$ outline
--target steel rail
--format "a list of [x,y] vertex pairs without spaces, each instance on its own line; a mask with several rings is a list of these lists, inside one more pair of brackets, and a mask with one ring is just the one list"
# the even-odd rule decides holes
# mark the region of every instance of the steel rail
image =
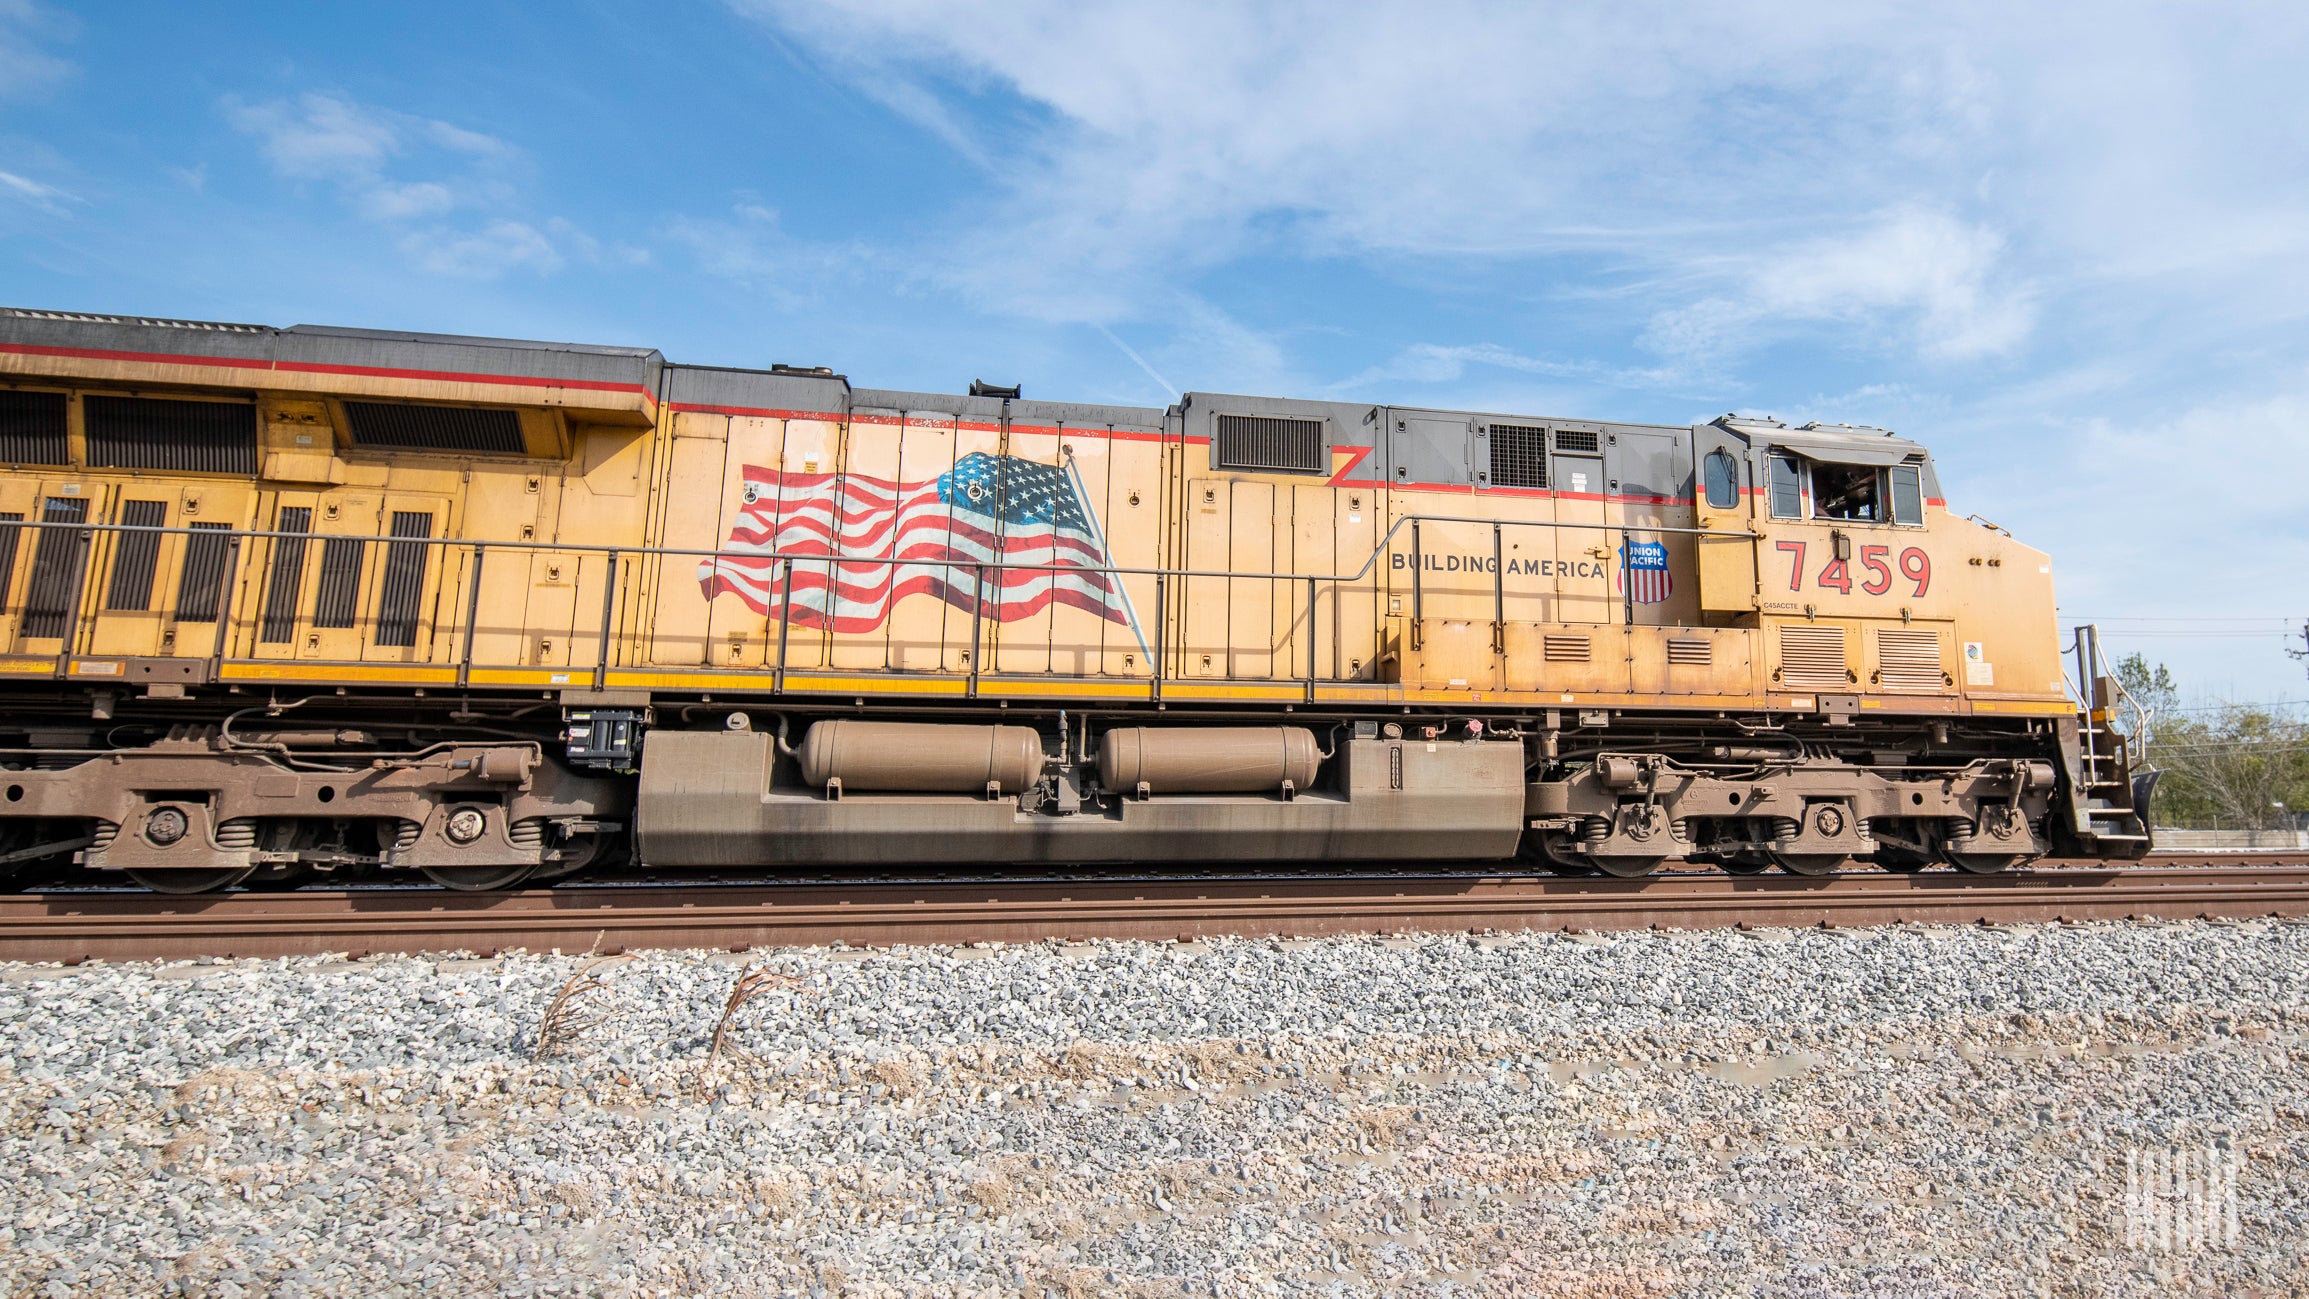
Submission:
[[562,951],[1043,941],[1105,938],[1164,940],[1220,936],[1309,936],[1348,933],[1827,926],[2309,916],[2309,866],[2094,868],[2073,866],[1984,877],[1858,873],[1828,877],[1668,875],[1642,880],[1449,876],[1297,879],[1074,880],[580,887],[487,894],[393,888],[177,897],[127,892],[64,892],[0,896],[0,959],[65,962],[443,951]]

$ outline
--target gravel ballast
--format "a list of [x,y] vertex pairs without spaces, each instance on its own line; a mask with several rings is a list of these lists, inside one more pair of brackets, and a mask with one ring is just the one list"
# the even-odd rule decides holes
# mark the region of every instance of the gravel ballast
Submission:
[[[596,964],[537,1054],[549,1005],[588,958],[516,954],[488,960],[397,957],[0,969],[0,1290],[27,1295],[518,1294],[2101,1294],[2132,1291],[2299,1293],[2309,1272],[2309,924],[2270,922],[1408,938],[649,954]],[[2128,1239],[2126,1214],[2197,1212],[2196,1185],[2151,1206],[2127,1171],[2178,1156],[2213,1170],[2210,1240]],[[711,1039],[746,968],[774,971],[733,1014],[718,1060]]]

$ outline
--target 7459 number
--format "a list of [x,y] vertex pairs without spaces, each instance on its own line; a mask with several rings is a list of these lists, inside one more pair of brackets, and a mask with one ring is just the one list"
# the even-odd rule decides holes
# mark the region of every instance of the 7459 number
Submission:
[[[1858,565],[1872,576],[1858,583],[1859,590],[1870,595],[1884,595],[1890,590],[1895,580],[1892,568],[1886,561],[1892,549],[1884,545],[1864,545],[1859,548]],[[1900,551],[1897,560],[1899,574],[1913,584],[1913,595],[1920,598],[1928,594],[1932,573],[1930,558],[1921,548],[1909,547]],[[1831,557],[1814,577],[1815,587],[1850,595],[1856,585],[1848,561]],[[1805,570],[1806,541],[1775,541],[1775,549],[1791,556],[1790,591],[1802,591]]]

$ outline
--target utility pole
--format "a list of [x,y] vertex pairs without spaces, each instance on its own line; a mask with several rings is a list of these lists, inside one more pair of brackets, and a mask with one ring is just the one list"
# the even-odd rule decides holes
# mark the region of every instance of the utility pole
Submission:
[[2305,620],[2301,632],[2302,648],[2296,649],[2288,647],[2286,651],[2289,656],[2309,662],[2309,620]]

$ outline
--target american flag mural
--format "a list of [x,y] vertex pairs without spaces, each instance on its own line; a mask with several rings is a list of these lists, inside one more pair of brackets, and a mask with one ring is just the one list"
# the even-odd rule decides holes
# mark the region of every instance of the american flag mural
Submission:
[[1649,604],[1664,601],[1672,592],[1672,582],[1668,566],[1667,548],[1663,542],[1631,542],[1622,548],[1624,590],[1629,590],[1635,603]]
[[[751,466],[744,468],[743,506],[722,551],[700,565],[699,578],[707,599],[729,592],[763,615],[843,633],[866,632],[883,624],[897,600],[921,592],[1002,622],[1033,616],[1056,602],[1138,630],[1119,577],[1094,570],[1111,563],[1101,532],[1073,468],[973,451],[935,479],[900,481],[857,474],[791,473]],[[891,558],[900,563],[795,560],[789,594],[777,591],[779,562],[771,554]],[[968,562],[1048,566],[984,570],[982,589]]]

